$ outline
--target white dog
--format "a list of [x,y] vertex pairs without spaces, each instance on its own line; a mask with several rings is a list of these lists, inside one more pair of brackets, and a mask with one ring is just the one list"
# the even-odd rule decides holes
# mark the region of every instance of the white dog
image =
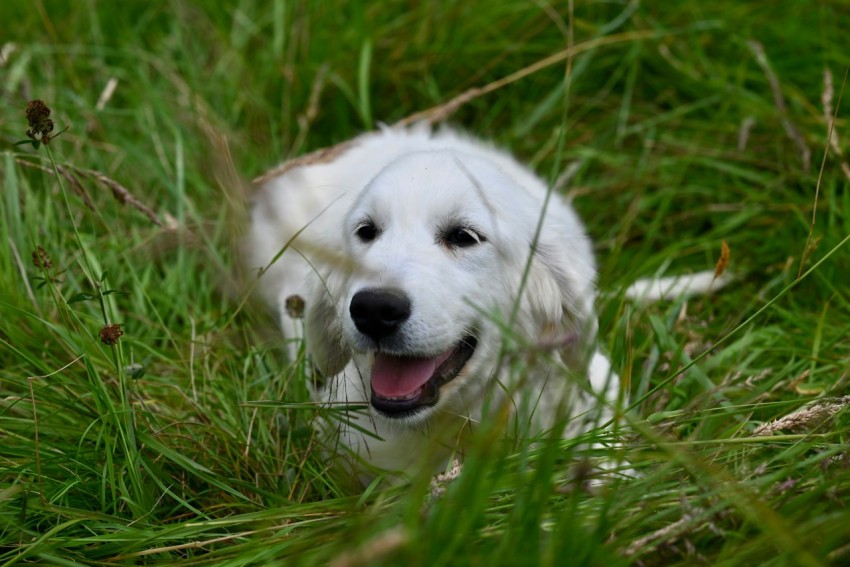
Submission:
[[[548,193],[546,184],[505,152],[447,129],[435,133],[420,125],[411,129],[387,129],[361,136],[324,160],[287,167],[265,181],[255,205],[248,245],[252,267],[268,267],[260,280],[266,299],[278,308],[285,337],[297,339],[303,335],[313,364],[326,381],[314,397],[339,410],[331,428],[365,479],[371,466],[396,472],[443,466],[451,455],[462,454],[469,427],[490,414],[512,414],[522,432],[533,434],[554,426],[566,409],[575,417],[564,430],[575,436],[595,420],[608,418],[604,407],[618,396],[618,381],[605,357],[596,350],[595,265],[591,244],[576,213],[560,195]],[[546,354],[530,356],[521,364],[508,364],[502,353],[523,351]],[[289,307],[303,299],[306,307],[303,319]]]

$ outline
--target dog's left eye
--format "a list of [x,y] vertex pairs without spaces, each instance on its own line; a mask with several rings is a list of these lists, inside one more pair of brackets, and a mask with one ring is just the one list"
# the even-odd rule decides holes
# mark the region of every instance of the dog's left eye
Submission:
[[367,219],[359,224],[355,229],[355,233],[362,243],[368,243],[374,240],[378,236],[380,231],[373,221]]
[[470,247],[486,241],[486,239],[475,231],[469,228],[463,227],[453,227],[446,231],[443,236],[444,242],[450,246],[463,248],[466,247]]

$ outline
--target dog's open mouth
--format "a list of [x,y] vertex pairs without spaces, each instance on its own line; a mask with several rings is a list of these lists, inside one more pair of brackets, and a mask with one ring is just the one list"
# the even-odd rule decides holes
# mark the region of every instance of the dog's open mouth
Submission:
[[468,335],[451,349],[435,357],[430,358],[407,356],[397,356],[380,353],[376,354],[371,375],[371,405],[388,417],[398,418],[410,416],[423,407],[435,405],[438,400],[440,387],[454,379],[461,371],[473,354],[477,345],[477,338]]

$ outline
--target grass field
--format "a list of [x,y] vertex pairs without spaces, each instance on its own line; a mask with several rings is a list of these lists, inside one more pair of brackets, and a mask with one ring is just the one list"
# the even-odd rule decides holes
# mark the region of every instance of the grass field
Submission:
[[[850,4],[839,0],[489,2],[258,2],[129,2],[6,0],[0,3],[0,181],[0,564],[408,565],[838,565],[850,563],[850,287],[850,135],[844,81],[849,64]],[[272,315],[247,297],[254,278],[237,268],[251,180],[286,158],[341,141],[506,77],[558,53],[551,64],[504,82],[459,107],[448,121],[508,147],[572,197],[598,247],[601,341],[629,386],[632,408],[627,456],[640,475],[587,490],[580,481],[583,458],[571,442],[512,443],[485,436],[440,498],[431,497],[427,473],[403,487],[375,483],[363,493],[329,472],[311,425],[317,411],[308,401],[303,366],[288,363]],[[623,289],[638,277],[714,268],[725,240],[737,283],[710,297],[640,306],[623,300]],[[26,143],[28,100],[44,100],[61,135],[37,149]],[[107,324],[120,324],[123,335],[110,347],[99,336]]]

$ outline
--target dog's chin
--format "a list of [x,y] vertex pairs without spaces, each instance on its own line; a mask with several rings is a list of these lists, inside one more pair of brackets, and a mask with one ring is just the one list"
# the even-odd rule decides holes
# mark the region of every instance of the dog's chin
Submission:
[[371,406],[380,416],[400,425],[421,423],[426,420],[433,414],[440,399],[442,388],[462,374],[468,363],[475,353],[478,341],[476,337],[470,335],[463,338],[445,352],[435,357],[429,357],[413,354],[392,355],[380,353],[376,354],[371,373]]

